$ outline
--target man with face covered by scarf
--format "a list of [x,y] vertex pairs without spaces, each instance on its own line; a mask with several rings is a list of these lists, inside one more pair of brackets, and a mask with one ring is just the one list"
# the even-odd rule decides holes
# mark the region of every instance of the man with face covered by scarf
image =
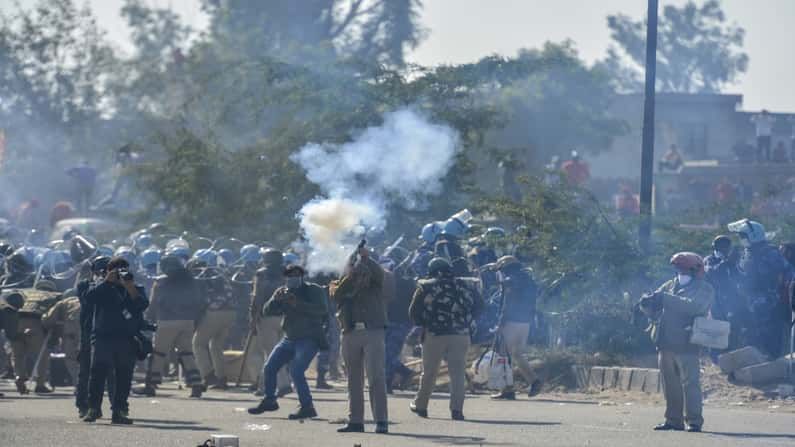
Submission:
[[318,350],[325,342],[325,332],[323,328],[323,321],[327,314],[325,291],[318,285],[304,282],[305,271],[301,266],[291,265],[284,270],[285,285],[276,290],[263,309],[263,314],[267,316],[281,316],[284,336],[271,352],[264,366],[265,397],[258,406],[248,410],[250,414],[259,414],[280,409],[277,400],[277,376],[280,369],[289,363],[289,372],[299,398],[300,406],[297,411],[289,415],[289,419],[303,419],[317,416],[308,384],[305,377],[305,372]]

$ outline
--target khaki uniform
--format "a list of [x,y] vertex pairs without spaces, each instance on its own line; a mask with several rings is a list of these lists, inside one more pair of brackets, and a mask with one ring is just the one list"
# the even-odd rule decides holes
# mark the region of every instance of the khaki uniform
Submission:
[[533,371],[524,355],[527,350],[527,340],[529,335],[530,323],[510,322],[505,322],[501,328],[500,331],[506,351],[510,354],[513,365],[517,367],[520,373],[528,385],[532,385],[537,380],[537,376]]
[[201,379],[192,350],[192,343],[195,323],[191,320],[160,320],[158,324],[158,328],[153,340],[154,349],[146,382],[150,384],[162,384],[162,372],[166,365],[167,353],[175,349],[177,350],[178,361],[182,363],[184,370],[186,386],[201,385]]
[[28,380],[33,371],[30,365],[34,365],[42,349],[46,349],[40,361],[36,386],[44,386],[47,380],[49,371],[49,354],[44,344],[46,337],[46,332],[41,317],[48,312],[51,307],[55,305],[61,297],[60,293],[29,289],[19,290],[25,297],[25,302],[18,312],[19,320],[17,337],[12,343],[12,360],[15,371],[19,379]]
[[703,406],[700,380],[699,351],[700,347],[689,342],[690,333],[689,329],[692,325],[695,317],[707,315],[714,300],[714,290],[704,279],[694,279],[686,286],[681,286],[676,279],[664,283],[656,292],[661,297],[662,313],[658,315],[652,326],[651,336],[659,351],[658,358],[666,402],[666,423],[680,428],[686,424],[702,426],[704,421],[702,413]]
[[200,281],[205,299],[205,311],[196,326],[196,331],[192,340],[193,351],[202,377],[206,380],[214,376],[220,382],[225,383],[227,379],[224,362],[223,352],[228,338],[230,329],[234,324],[236,316],[233,290],[224,277]]
[[219,379],[226,380],[227,376],[224,366],[224,348],[230,329],[235,321],[236,315],[235,310],[218,310],[216,311],[207,311],[197,326],[192,340],[193,350],[201,375],[206,378],[213,374]]
[[199,309],[201,305],[198,284],[191,278],[184,278],[180,281],[173,281],[168,278],[157,278],[152,288],[150,305],[147,311],[149,318],[157,321],[158,328],[153,339],[154,350],[145,380],[148,385],[154,385],[162,383],[162,373],[166,365],[168,354],[177,350],[177,359],[183,366],[185,383],[188,387],[201,386],[202,379],[194,357],[193,348],[193,338],[195,327],[194,321],[198,318]]
[[42,322],[45,328],[59,334],[61,338],[61,347],[65,355],[65,361],[66,367],[74,383],[77,383],[77,376],[79,369],[79,365],[78,354],[80,350],[80,300],[76,297],[71,297],[59,302],[48,311],[42,318]]
[[[12,350],[12,360],[17,377],[22,380],[28,380],[33,371],[31,365],[35,364],[38,355],[44,344],[45,338],[45,331],[40,318],[32,316],[29,314],[24,314],[19,316],[18,334],[15,340],[11,342]],[[49,354],[45,352],[40,363],[38,373],[37,386],[41,386],[45,385],[49,369]]]
[[430,397],[434,389],[439,368],[442,360],[447,362],[450,381],[450,411],[462,413],[465,399],[466,383],[467,353],[470,343],[470,331],[471,323],[484,306],[476,282],[467,278],[456,278],[450,277],[420,280],[409,308],[409,313],[414,323],[423,327],[425,332],[422,348],[423,371],[418,392],[414,402],[417,409],[427,410]]
[[364,377],[366,372],[369,386],[370,404],[374,420],[378,423],[387,423],[388,419],[385,368],[385,344],[386,306],[384,288],[384,271],[377,263],[367,258],[362,260],[358,271],[344,277],[330,286],[330,292],[339,310],[338,317],[342,330],[341,348],[348,378],[349,422],[353,424],[364,424]]

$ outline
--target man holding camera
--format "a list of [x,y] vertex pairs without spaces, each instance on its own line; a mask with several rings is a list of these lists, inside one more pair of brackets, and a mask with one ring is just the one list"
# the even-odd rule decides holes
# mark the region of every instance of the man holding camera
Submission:
[[313,403],[311,393],[305,377],[305,372],[321,346],[325,344],[325,333],[322,322],[327,316],[326,295],[320,286],[304,281],[305,271],[301,266],[291,265],[284,270],[285,286],[278,288],[265,305],[262,311],[265,316],[282,316],[282,328],[285,335],[270,354],[264,366],[265,397],[258,406],[248,410],[250,414],[260,414],[264,412],[278,410],[277,395],[277,375],[282,368],[289,363],[289,372],[296,389],[301,407],[296,412],[289,415],[289,419],[303,419],[317,416]]
[[665,422],[656,426],[653,430],[664,431],[684,431],[687,422],[687,432],[700,432],[703,425],[702,410],[703,406],[700,382],[699,346],[690,342],[690,333],[696,317],[707,315],[714,300],[714,290],[704,278],[704,262],[699,255],[689,252],[681,252],[673,255],[670,262],[676,270],[677,276],[665,283],[652,294],[642,298],[640,308],[652,321],[651,337],[658,350],[658,359],[666,403]]
[[85,293],[84,301],[94,308],[93,323],[91,331],[92,354],[88,393],[89,409],[83,421],[94,422],[100,415],[100,408],[106,379],[111,370],[115,373],[115,378],[112,407],[112,423],[129,425],[133,423],[126,413],[136,357],[136,350],[134,338],[143,324],[143,312],[149,305],[142,287],[136,286],[127,261],[117,256],[109,261],[105,278]]

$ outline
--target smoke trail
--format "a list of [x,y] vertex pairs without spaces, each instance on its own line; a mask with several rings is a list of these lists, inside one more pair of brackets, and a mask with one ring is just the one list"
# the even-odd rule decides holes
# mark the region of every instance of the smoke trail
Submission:
[[308,144],[290,158],[305,169],[308,179],[319,186],[326,196],[314,199],[303,206],[297,216],[302,231],[309,245],[308,267],[311,272],[339,273],[352,249],[366,231],[383,229],[386,222],[388,204],[398,200],[406,208],[418,207],[429,195],[439,194],[442,187],[442,180],[454,163],[454,158],[459,149],[457,132],[449,127],[431,123],[414,109],[401,109],[384,115],[383,125],[366,129],[350,143],[340,145]]

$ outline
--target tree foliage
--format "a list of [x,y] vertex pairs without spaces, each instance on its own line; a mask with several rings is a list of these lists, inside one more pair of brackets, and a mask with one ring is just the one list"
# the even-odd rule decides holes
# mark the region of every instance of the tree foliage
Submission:
[[[681,7],[666,5],[658,22],[657,75],[658,89],[667,92],[692,93],[711,93],[720,91],[748,69],[748,56],[742,50],[746,30],[735,24],[729,24],[718,0],[708,0],[700,6],[691,1]],[[604,64],[616,77],[617,82],[624,90],[641,91],[645,63],[646,21],[633,19],[622,14],[608,16],[607,22],[615,45],[610,48]]]

